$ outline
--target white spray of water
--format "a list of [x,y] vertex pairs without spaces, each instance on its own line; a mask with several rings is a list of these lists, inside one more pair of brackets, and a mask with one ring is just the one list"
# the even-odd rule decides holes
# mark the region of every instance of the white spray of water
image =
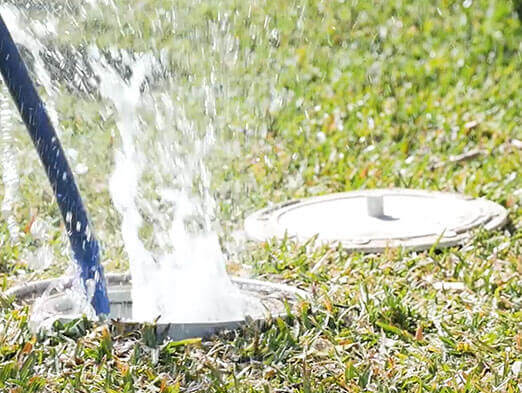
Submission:
[[[210,184],[209,175],[202,161],[213,139],[212,130],[207,130],[205,138],[196,140],[191,153],[191,169],[176,153],[187,155],[186,151],[176,151],[176,139],[194,139],[195,129],[179,104],[169,100],[165,92],[156,99],[139,91],[158,63],[151,54],[144,54],[133,60],[123,52],[123,59],[132,70],[132,76],[128,82],[106,63],[95,48],[91,48],[91,66],[100,79],[100,94],[114,105],[117,126],[122,141],[121,150],[116,152],[115,168],[110,180],[110,192],[115,206],[122,216],[122,235],[129,258],[132,277],[133,320],[151,321],[161,316],[161,321],[176,322],[198,322],[241,319],[244,315],[242,298],[227,276],[217,234],[211,230],[211,220],[205,209],[214,209],[213,201],[208,191]],[[150,218],[164,221],[158,225],[159,232],[153,236],[159,249],[155,252],[146,248],[139,234],[144,222],[138,200]],[[151,126],[141,121],[140,113],[145,113],[147,108],[153,113],[160,128],[152,139],[146,128]],[[141,188],[151,187],[142,178],[145,173],[155,178],[152,188],[153,198],[144,198],[140,193]],[[199,219],[198,224],[200,228],[192,234],[187,228],[187,221],[191,221],[196,215]],[[193,195],[192,187],[196,170],[200,178],[199,195]],[[149,151],[147,143],[152,143],[153,147]],[[179,136],[172,135],[179,132]]]
[[[19,178],[18,167],[18,159],[22,153],[17,150],[14,129],[13,114],[18,115],[10,101],[10,96],[6,86],[2,84],[0,95],[0,165],[2,169],[2,180],[4,184],[4,196],[1,207],[2,216],[6,219],[11,239],[16,242],[21,234],[15,215],[15,207],[18,201]],[[35,19],[29,20],[14,6],[3,3],[0,7],[0,13],[16,43],[29,50],[34,59],[34,70],[38,77],[39,84],[43,86],[47,94],[51,96],[55,90],[52,83],[51,78],[45,67],[41,54],[45,51],[45,47],[39,38],[56,35],[56,22],[48,17],[44,23]],[[33,253],[26,250],[23,257],[27,261],[33,261],[28,264],[38,270],[48,267],[53,258],[52,251],[48,246]],[[54,124],[57,124],[58,117],[52,101],[46,107],[46,108]]]
[[[90,303],[90,297],[85,295],[83,284],[80,280],[74,280],[71,286],[66,288],[64,282],[58,281],[52,286],[47,288],[40,298],[35,299],[31,315],[29,321],[29,327],[33,332],[51,330],[54,323],[60,317],[66,318],[68,317],[73,318],[83,314],[88,318],[93,320],[97,317],[94,309]],[[59,304],[53,303],[56,294],[61,294]]]
[[[244,303],[238,291],[231,283],[226,273],[224,260],[216,231],[215,213],[216,203],[211,192],[211,179],[208,158],[214,148],[223,149],[223,130],[239,130],[249,135],[257,131],[261,137],[268,127],[258,118],[278,110],[283,104],[283,94],[274,89],[276,78],[267,76],[271,67],[268,59],[266,70],[259,70],[246,78],[242,70],[252,62],[253,54],[240,52],[238,40],[230,30],[230,13],[219,11],[217,16],[193,27],[189,18],[176,17],[177,13],[169,9],[162,14],[181,34],[173,36],[172,52],[165,49],[158,50],[154,42],[149,43],[155,54],[135,54],[112,48],[108,57],[119,60],[131,73],[131,78],[111,61],[107,62],[94,46],[90,51],[89,62],[99,80],[99,90],[106,103],[111,103],[121,143],[120,149],[115,152],[115,167],[109,183],[111,198],[121,217],[121,232],[130,262],[133,284],[134,319],[150,321],[161,315],[163,321],[173,322],[208,321],[243,318]],[[35,58],[35,67],[39,80],[49,95],[54,92],[39,53],[45,47],[22,29],[19,19],[12,28],[16,39],[29,49]],[[117,7],[109,0],[89,1],[103,18],[115,18],[120,26],[125,16],[117,14]],[[269,25],[268,19],[263,28],[251,27],[253,38],[259,35],[260,44]],[[156,92],[149,82],[165,71],[160,88]],[[101,3],[113,6],[116,14],[103,15]],[[76,306],[91,311],[82,299]],[[31,27],[32,31],[45,32],[41,25]],[[274,40],[280,39],[274,29],[269,35]],[[238,141],[228,142],[239,152]]]
[[[50,75],[45,68],[45,64],[41,56],[45,51],[45,46],[39,38],[55,35],[56,31],[55,22],[51,19],[47,18],[45,25],[40,21],[35,19],[30,20],[24,17],[17,8],[8,4],[4,4],[0,6],[0,13],[4,21],[17,45],[21,45],[31,53],[34,59],[34,72],[38,77],[38,81],[44,88],[47,95],[52,96],[55,91]],[[46,109],[53,124],[58,124],[58,115],[52,101],[46,104]],[[59,128],[56,132],[59,133]]]
[[7,227],[12,241],[15,242],[19,239],[19,228],[14,211],[16,203],[18,199],[18,182],[17,159],[17,153],[14,144],[13,132],[12,111],[9,99],[9,93],[4,83],[0,91],[0,165],[2,172],[2,179],[4,186],[4,195],[1,207],[1,213],[7,223]]

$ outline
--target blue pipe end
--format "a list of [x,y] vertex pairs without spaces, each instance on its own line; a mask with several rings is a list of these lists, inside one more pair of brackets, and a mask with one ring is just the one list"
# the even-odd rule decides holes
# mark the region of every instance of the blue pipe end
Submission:
[[[88,296],[92,295],[91,303],[98,315],[103,314],[108,315],[110,311],[110,303],[107,294],[106,280],[105,280],[103,267],[100,262],[100,255],[98,242],[96,240],[92,240],[79,250],[75,250],[75,246],[73,249],[74,258],[77,262],[80,268],[80,277],[86,290]],[[94,283],[94,288],[92,287],[92,283]]]

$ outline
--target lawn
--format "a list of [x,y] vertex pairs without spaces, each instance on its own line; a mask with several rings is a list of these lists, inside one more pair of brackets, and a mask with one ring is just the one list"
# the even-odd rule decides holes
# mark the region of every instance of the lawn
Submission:
[[[290,284],[308,291],[314,296],[285,321],[276,319],[263,330],[250,326],[203,341],[156,343],[150,340],[147,328],[124,336],[106,326],[79,320],[36,338],[28,327],[29,310],[2,296],[0,323],[0,392],[356,392],[360,391],[515,392],[522,391],[522,56],[522,30],[514,2],[507,0],[428,1],[294,0],[177,0],[95,0],[87,2],[30,0],[6,0],[1,6],[22,10],[20,29],[39,38],[26,41],[22,52],[59,127],[61,139],[102,245],[105,271],[124,271],[129,268],[120,233],[120,219],[108,191],[115,150],[120,144],[116,109],[100,97],[97,82],[86,65],[89,51],[97,47],[128,80],[132,72],[121,59],[148,51],[161,60],[157,71],[147,81],[144,94],[182,101],[186,116],[202,138],[211,123],[217,132],[214,148],[202,158],[211,174],[211,189],[217,203],[215,221],[230,273]],[[458,192],[495,201],[509,210],[508,226],[496,232],[477,231],[464,246],[420,252],[389,248],[383,255],[348,253],[338,245],[297,244],[288,239],[257,243],[246,241],[241,228],[246,215],[269,204],[295,198],[376,187],[406,187]],[[17,117],[13,120],[12,139],[0,140],[3,157],[9,145],[17,161],[18,187],[16,202],[0,221],[0,277],[4,290],[21,282],[62,275],[71,262],[59,212],[29,137]],[[144,144],[157,137],[155,119],[143,116]],[[215,88],[212,115],[203,103],[210,78]],[[13,217],[21,232],[16,242],[9,235],[6,216]],[[43,269],[33,261],[42,259],[42,248],[53,263]],[[157,158],[151,150],[146,175],[155,169]],[[146,222],[141,236],[148,241],[154,226]],[[6,187],[0,182],[0,200]]]

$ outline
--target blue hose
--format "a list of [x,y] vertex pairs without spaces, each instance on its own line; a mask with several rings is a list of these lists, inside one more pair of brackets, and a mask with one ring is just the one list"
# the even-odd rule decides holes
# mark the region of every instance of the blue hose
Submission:
[[80,275],[86,289],[88,280],[94,280],[95,284],[92,304],[97,314],[109,314],[109,305],[103,269],[100,263],[100,256],[99,245],[91,230],[86,210],[82,202],[80,194],[63,150],[43,104],[30,78],[26,67],[3,20],[0,15],[0,71],[22,117],[40,157],[57,200],[63,218],[74,256],[80,268]]

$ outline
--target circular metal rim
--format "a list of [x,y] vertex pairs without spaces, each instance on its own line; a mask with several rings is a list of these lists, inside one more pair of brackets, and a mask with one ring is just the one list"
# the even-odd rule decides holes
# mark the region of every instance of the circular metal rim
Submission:
[[[389,248],[400,247],[411,250],[425,250],[433,247],[442,248],[460,245],[470,238],[472,229],[483,227],[487,230],[492,230],[502,227],[507,222],[507,210],[498,204],[483,198],[475,198],[457,193],[412,189],[393,188],[389,189],[372,189],[330,194],[308,198],[296,199],[277,204],[257,211],[247,217],[244,226],[247,237],[252,240],[261,242],[275,238],[282,238],[288,235],[278,224],[278,217],[289,210],[296,208],[299,203],[303,205],[350,197],[359,197],[376,196],[384,194],[389,195],[404,195],[434,197],[455,198],[480,203],[491,215],[476,225],[469,225],[462,228],[457,232],[451,231],[438,235],[425,235],[404,239],[342,239],[338,240],[347,251],[375,252],[382,252]],[[311,237],[301,237],[293,234],[290,238],[299,242],[307,241]],[[325,239],[319,239],[320,244],[338,242]]]
[[[272,314],[268,313],[264,318],[251,319],[248,315],[244,319],[209,322],[169,323],[158,323],[110,319],[110,323],[115,326],[120,333],[134,331],[145,325],[151,325],[157,337],[165,339],[179,340],[196,337],[206,338],[220,331],[237,329],[248,322],[252,322],[258,325],[263,324],[269,317],[285,319],[288,315],[285,311]],[[280,296],[282,301],[287,302],[293,306],[300,300],[311,300],[310,294],[293,286],[257,280],[235,277],[231,277],[231,282],[241,288],[247,288],[253,291],[275,292]],[[65,289],[73,286],[74,277],[59,277],[61,278],[43,280],[27,283],[14,287],[4,292],[4,295],[23,301],[31,301],[41,294],[48,288],[57,285]],[[117,286],[128,287],[131,281],[130,273],[109,273],[105,275],[108,288]],[[78,318],[82,315],[71,315],[63,314],[54,319],[67,322]]]

